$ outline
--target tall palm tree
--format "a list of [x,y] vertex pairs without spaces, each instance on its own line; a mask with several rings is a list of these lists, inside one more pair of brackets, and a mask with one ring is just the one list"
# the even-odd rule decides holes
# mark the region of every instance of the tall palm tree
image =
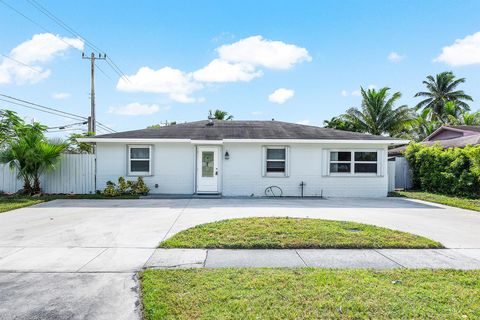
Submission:
[[470,106],[464,101],[473,101],[472,97],[464,93],[464,90],[455,90],[459,85],[465,82],[465,78],[456,78],[452,72],[443,72],[434,76],[429,75],[423,83],[426,87],[428,91],[422,91],[415,94],[415,97],[422,97],[426,98],[418,103],[415,108],[417,110],[422,109],[429,114],[429,119],[441,119],[445,110],[445,104],[450,101],[455,102],[458,107],[463,110],[470,111]]
[[210,109],[209,114],[209,116],[213,116],[216,120],[233,120],[233,115],[229,115],[229,113],[225,111],[217,109],[213,112]]
[[361,109],[350,108],[343,117],[350,125],[356,128],[361,132],[377,135],[387,134],[393,136],[398,134],[413,120],[413,112],[405,104],[396,108],[394,105],[401,96],[401,92],[395,92],[390,98],[388,92],[391,88],[385,87],[378,90],[372,89],[365,90],[361,87],[362,100]]

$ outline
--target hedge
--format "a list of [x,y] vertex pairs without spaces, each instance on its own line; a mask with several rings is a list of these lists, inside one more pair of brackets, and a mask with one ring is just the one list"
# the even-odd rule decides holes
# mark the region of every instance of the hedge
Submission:
[[430,192],[466,197],[478,197],[480,189],[480,146],[467,146],[464,148],[444,148],[437,144],[430,146],[417,143],[411,143],[406,149],[405,156],[411,168],[414,188]]

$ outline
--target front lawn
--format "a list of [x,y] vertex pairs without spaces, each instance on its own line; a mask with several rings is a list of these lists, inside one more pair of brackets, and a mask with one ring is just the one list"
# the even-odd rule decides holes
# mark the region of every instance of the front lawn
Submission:
[[73,195],[41,195],[37,197],[16,195],[0,195],[0,213],[37,204],[48,201],[59,199],[138,199],[138,196],[134,195],[126,195],[113,198],[97,194],[81,194],[77,195],[71,194]]
[[389,195],[396,197],[406,197],[421,200],[432,202],[465,209],[480,211],[480,199],[463,198],[459,197],[436,194],[427,192],[415,191],[399,191],[397,192],[393,192]]
[[141,274],[144,312],[146,319],[331,319],[480,319],[480,271],[394,269],[380,271],[360,269],[349,270],[301,268],[303,269],[200,269],[178,270],[147,270]]
[[353,222],[335,221],[317,219],[269,217],[265,218],[247,218],[226,220],[200,225],[178,233],[161,243],[159,247],[168,248],[228,248],[261,249],[274,248],[279,249],[292,248],[443,248],[441,244],[427,238],[381,227]]

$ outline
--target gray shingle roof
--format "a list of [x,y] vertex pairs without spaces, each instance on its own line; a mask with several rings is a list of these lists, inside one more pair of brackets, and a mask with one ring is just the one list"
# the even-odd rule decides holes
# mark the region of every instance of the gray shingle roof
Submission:
[[462,125],[450,125],[446,127],[449,127],[457,129],[465,130],[467,131],[480,132],[480,126]]
[[331,129],[327,128],[276,121],[232,121],[214,120],[212,125],[206,120],[155,128],[129,131],[94,136],[95,138],[152,139],[181,139],[204,140],[243,139],[321,139],[354,140],[396,140],[394,138]]

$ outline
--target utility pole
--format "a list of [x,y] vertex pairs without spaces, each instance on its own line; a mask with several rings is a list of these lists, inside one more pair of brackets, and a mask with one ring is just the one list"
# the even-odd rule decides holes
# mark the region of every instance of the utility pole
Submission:
[[91,95],[90,93],[91,99],[91,113],[89,118],[88,127],[88,131],[91,132],[96,133],[96,127],[95,106],[95,95],[94,78],[95,64],[95,60],[105,60],[106,58],[106,54],[103,54],[99,53],[97,57],[92,51],[90,58],[83,53],[82,54],[82,59],[85,59],[90,60],[91,64]]

